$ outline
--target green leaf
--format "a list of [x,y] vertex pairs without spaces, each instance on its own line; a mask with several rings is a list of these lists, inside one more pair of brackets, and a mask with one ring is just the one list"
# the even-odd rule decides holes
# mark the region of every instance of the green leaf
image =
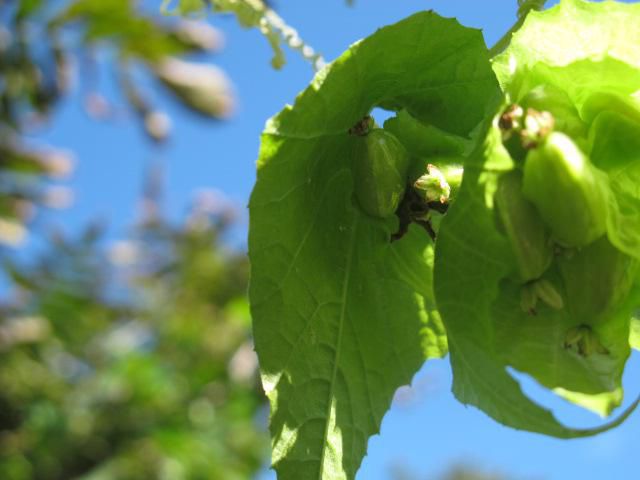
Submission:
[[143,13],[137,4],[124,0],[102,0],[98,2],[91,0],[76,0],[67,4],[66,8],[57,13],[51,24],[59,29],[69,23],[77,22],[82,26],[83,36],[83,42],[88,45],[94,45],[103,42],[110,42],[118,51],[118,56],[123,58],[134,57],[153,63],[172,55],[182,55],[188,53],[190,49],[182,42],[170,33],[170,29]]
[[640,260],[640,193],[637,186],[640,181],[640,158],[638,136],[640,132],[640,122],[616,111],[606,110],[596,116],[591,126],[589,141],[592,148],[590,154],[593,163],[608,173],[611,189],[614,194],[610,199],[609,206],[608,232],[612,242],[620,249]]
[[173,0],[162,0],[161,11],[166,14],[172,14],[189,15],[193,14],[200,13],[208,6],[205,0],[178,0],[177,5],[170,9],[170,6],[174,3]]
[[391,118],[385,122],[384,127],[396,136],[414,156],[425,158],[437,156],[459,156],[464,154],[468,149],[471,143],[469,139],[443,131],[435,126],[423,123],[417,120],[405,111],[400,111],[397,116]]
[[[508,49],[494,59],[493,69],[511,102],[518,102],[533,88],[539,85],[552,85],[565,92],[579,111],[591,96],[603,92],[612,92],[622,97],[628,97],[640,89],[640,52],[634,47],[640,39],[640,31],[637,27],[640,20],[640,5],[615,2],[588,2],[581,0],[562,0],[559,5],[543,12],[532,12],[520,30],[514,35]],[[621,250],[640,259],[640,194],[636,187],[640,178],[640,157],[636,154],[629,155],[630,148],[615,148],[625,143],[622,135],[628,133],[617,127],[611,136],[604,130],[608,126],[612,128],[611,122],[602,122],[599,138],[602,147],[593,151],[593,163],[609,172],[613,194],[609,205],[608,234],[611,241]],[[592,119],[589,112],[580,111],[584,120],[590,123]]]
[[473,143],[470,139],[444,131],[433,125],[421,122],[402,109],[397,115],[385,121],[384,128],[394,134],[406,148],[412,158],[409,176],[409,182],[413,182],[426,173],[426,167],[428,163],[433,163],[440,167],[450,164],[463,164],[463,156],[469,153]]
[[640,41],[640,31],[637,27],[640,16],[640,5],[612,1],[604,2],[589,2],[582,0],[562,0],[557,6],[541,12],[532,11],[519,31],[514,34],[507,50],[494,59],[494,70],[504,90],[512,94],[521,83],[529,71],[535,68],[545,68],[564,67],[582,60],[597,61],[608,57],[616,61],[620,68],[627,66],[625,76],[617,69],[577,68],[577,77],[566,76],[572,81],[562,86],[571,90],[593,87],[602,87],[604,78],[610,80],[616,89],[624,85],[637,84],[638,72],[633,73],[629,67],[640,67],[640,51],[635,47]]
[[[505,234],[501,233],[497,225],[493,199],[499,175],[513,168],[513,163],[502,145],[500,130],[493,124],[487,128],[486,141],[465,164],[465,173],[459,195],[442,221],[436,247],[434,286],[438,307],[447,329],[454,380],[453,394],[463,403],[476,405],[499,422],[512,427],[564,438],[592,435],[618,424],[621,419],[597,429],[577,430],[562,426],[549,411],[528,399],[505,368],[509,366],[530,374],[548,388],[560,388],[585,394],[599,395],[620,389],[620,377],[629,353],[627,340],[630,314],[639,297],[638,288],[606,323],[592,326],[610,351],[609,355],[595,355],[585,358],[564,347],[564,338],[568,329],[585,321],[572,317],[568,309],[556,310],[542,304],[534,317],[524,311],[520,303],[522,286],[511,279],[513,272],[517,271],[517,263]],[[584,405],[595,402],[594,398],[575,395],[570,400]],[[553,270],[543,277],[558,287],[558,274]],[[607,414],[622,397],[608,396]]]
[[614,408],[615,408],[621,404],[623,397],[623,392],[621,388],[615,390],[611,392],[606,392],[599,394],[587,395],[558,388],[554,390],[554,393],[564,398],[572,403],[579,405],[599,415],[604,418],[611,414]]
[[498,86],[488,64],[486,48],[479,31],[462,28],[455,20],[445,19],[426,11],[380,31],[353,46],[332,65],[321,71],[308,89],[269,122],[262,138],[257,182],[250,201],[249,253],[252,265],[250,292],[256,349],[260,359],[264,388],[270,400],[274,466],[281,479],[353,479],[366,451],[368,437],[375,434],[397,388],[409,382],[426,358],[443,356],[446,351],[445,334],[434,301],[431,282],[433,253],[429,236],[415,227],[401,240],[390,244],[390,236],[398,226],[395,218],[379,220],[362,213],[353,199],[352,157],[356,138],[347,131],[378,105],[403,109],[419,120],[451,134],[466,136],[485,117],[487,99],[495,97]]
[[[531,375],[543,385],[554,390],[572,402],[607,415],[621,400],[621,375],[630,352],[629,341],[630,318],[640,302],[640,289],[637,279],[623,299],[598,316],[587,318],[570,306],[556,310],[542,304],[534,317],[523,310],[520,300],[522,286],[511,279],[517,267],[505,237],[496,225],[493,197],[499,175],[516,167],[503,147],[499,129],[488,125],[487,139],[482,149],[467,163],[461,193],[442,223],[436,251],[435,291],[440,311],[447,328],[454,372],[454,391],[463,402],[475,404],[498,420],[511,426],[563,437],[579,436],[595,432],[571,430],[563,427],[545,410],[526,399],[504,367],[510,366]],[[592,3],[579,0],[564,0],[556,7],[544,12],[531,14],[506,51],[494,59],[493,66],[509,102],[521,102],[534,88],[542,86],[566,95],[587,126],[593,122],[593,113],[582,107],[595,94],[612,91],[631,105],[630,95],[640,89],[640,53],[631,45],[638,36],[639,6],[612,2]],[[628,140],[637,135],[634,124],[623,130],[619,126],[575,139],[598,167],[608,174],[612,191],[607,228],[607,238],[620,251],[637,258],[640,251],[640,193],[638,189],[637,157],[621,136]],[[581,355],[565,345],[566,332],[583,324],[588,324],[607,354]],[[557,267],[559,260],[542,276],[566,299],[565,281]],[[630,114],[628,105],[620,113]],[[500,402],[519,406],[509,408]]]
[[640,350],[640,320],[637,318],[632,318],[631,323],[630,344],[633,349]]

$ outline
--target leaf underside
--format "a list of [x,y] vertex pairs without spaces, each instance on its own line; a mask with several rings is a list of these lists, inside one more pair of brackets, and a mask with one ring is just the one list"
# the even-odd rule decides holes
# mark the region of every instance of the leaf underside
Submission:
[[[570,401],[607,416],[622,400],[620,378],[631,347],[638,348],[638,324],[628,320],[640,299],[640,288],[633,288],[627,300],[597,332],[610,351],[610,357],[585,359],[564,348],[561,341],[568,327],[581,323],[567,314],[543,309],[536,319],[528,318],[519,305],[518,286],[507,277],[516,264],[505,236],[496,228],[492,197],[498,176],[514,166],[502,147],[499,129],[486,119],[498,111],[499,90],[480,33],[426,11],[383,29],[350,47],[338,60],[321,71],[295,102],[270,120],[262,136],[257,182],[250,200],[249,253],[252,265],[250,290],[256,350],[260,359],[263,386],[270,400],[273,464],[281,479],[353,479],[366,452],[368,437],[377,433],[397,387],[408,383],[426,358],[443,356],[449,347],[454,377],[453,392],[462,403],[475,405],[504,425],[563,438],[589,436],[621,423],[638,404],[634,403],[617,419],[602,427],[580,430],[563,427],[549,411],[528,399],[506,369],[513,366]],[[640,86],[638,51],[631,48],[625,32],[638,37],[638,6],[564,0],[559,7],[531,16],[493,67],[508,97],[516,100],[537,82],[580,86],[566,93],[580,108],[583,91],[600,89],[602,82],[628,93]],[[411,136],[418,132],[444,132],[442,147],[458,146],[466,152],[472,130],[479,145],[466,163],[462,188],[441,224],[435,252],[425,231],[413,227],[399,242],[389,243],[390,236],[398,227],[397,218],[376,219],[363,214],[354,199],[353,157],[357,138],[347,132],[376,106],[402,112],[388,127],[419,124],[405,135],[414,144],[409,150],[416,162],[424,162],[422,151],[438,151]],[[625,252],[636,251],[632,214],[640,204],[630,179],[619,173],[615,193],[620,209],[608,232],[612,243]],[[559,273],[552,269],[548,274],[552,283]]]
[[[640,300],[640,292],[637,285],[606,321],[593,327],[611,354],[585,358],[563,347],[567,329],[585,322],[583,318],[575,318],[565,309],[558,311],[542,306],[535,317],[521,311],[519,285],[508,277],[517,267],[506,237],[497,230],[493,201],[498,175],[515,167],[502,147],[499,128],[486,122],[486,141],[465,164],[465,175],[459,197],[442,222],[436,250],[434,287],[439,309],[447,329],[454,377],[454,392],[461,402],[475,405],[505,425],[564,438],[591,435],[619,424],[635,407],[635,402],[615,421],[597,429],[576,430],[563,427],[548,411],[526,398],[505,367],[510,366],[528,374],[569,401],[607,416],[622,400],[621,377],[629,352],[629,320]],[[509,101],[518,102],[533,86],[550,84],[565,91],[579,109],[589,93],[611,89],[624,95],[640,89],[640,56],[631,39],[639,37],[640,6],[606,2],[597,4],[578,0],[565,0],[548,11],[531,14],[506,51],[493,61],[494,70]],[[619,173],[612,186],[621,207],[608,231],[612,244],[636,257],[640,247],[635,235],[640,199],[631,179],[636,178],[636,159],[628,159],[625,173]],[[552,269],[544,276],[562,290],[557,272]]]
[[397,227],[397,219],[378,220],[364,214],[353,201],[352,156],[356,139],[347,131],[376,106],[405,110],[419,120],[456,135],[466,136],[484,118],[487,99],[495,96],[498,86],[489,66],[486,49],[479,31],[463,28],[457,22],[426,11],[380,31],[353,46],[335,62],[319,73],[311,86],[298,97],[294,106],[286,108],[269,122],[262,138],[256,186],[251,196],[249,250],[252,266],[250,290],[256,349],[260,359],[263,384],[271,404],[272,461],[280,479],[353,479],[365,453],[369,436],[375,434],[397,388],[408,383],[427,357],[437,357],[446,354],[446,336],[434,303],[431,280],[433,255],[432,242],[423,230],[414,228],[398,242],[390,243],[390,235]]

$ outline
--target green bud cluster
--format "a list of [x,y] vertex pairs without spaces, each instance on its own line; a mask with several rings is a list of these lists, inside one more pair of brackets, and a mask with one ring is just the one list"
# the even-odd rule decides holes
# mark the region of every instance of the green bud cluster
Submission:
[[609,352],[605,346],[600,341],[596,333],[587,325],[579,325],[568,330],[565,335],[564,343],[564,347],[574,351],[583,357],[589,357],[595,354],[607,355]]
[[416,190],[426,202],[434,202],[447,203],[451,195],[451,187],[444,173],[439,168],[432,164],[427,164],[427,173],[421,176],[413,183]]
[[537,306],[542,305],[557,310],[566,309],[577,326],[568,330],[564,346],[582,356],[608,353],[592,328],[604,321],[623,303],[638,275],[638,261],[616,247],[609,238],[610,212],[613,196],[610,176],[615,166],[612,156],[619,159],[621,166],[632,156],[640,157],[640,101],[605,92],[590,96],[578,109],[563,90],[543,84],[530,90],[518,104],[507,107],[498,119],[505,147],[513,159],[514,169],[499,176],[494,198],[498,228],[509,240],[516,264],[515,280],[521,285],[521,307],[526,313],[535,314]]

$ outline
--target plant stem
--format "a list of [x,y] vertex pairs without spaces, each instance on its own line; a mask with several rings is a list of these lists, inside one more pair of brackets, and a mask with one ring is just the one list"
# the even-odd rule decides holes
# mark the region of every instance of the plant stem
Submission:
[[507,47],[511,40],[513,34],[521,28],[529,13],[533,10],[541,10],[548,0],[525,0],[523,1],[519,1],[518,18],[514,24],[498,41],[489,51],[490,58],[494,57],[503,51]]

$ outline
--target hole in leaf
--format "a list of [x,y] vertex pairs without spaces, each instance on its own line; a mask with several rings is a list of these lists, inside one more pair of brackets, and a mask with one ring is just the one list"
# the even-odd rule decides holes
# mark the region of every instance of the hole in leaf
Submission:
[[395,116],[395,112],[378,107],[376,107],[371,111],[370,116],[374,118],[375,122],[378,127],[382,127],[385,121],[391,117]]

